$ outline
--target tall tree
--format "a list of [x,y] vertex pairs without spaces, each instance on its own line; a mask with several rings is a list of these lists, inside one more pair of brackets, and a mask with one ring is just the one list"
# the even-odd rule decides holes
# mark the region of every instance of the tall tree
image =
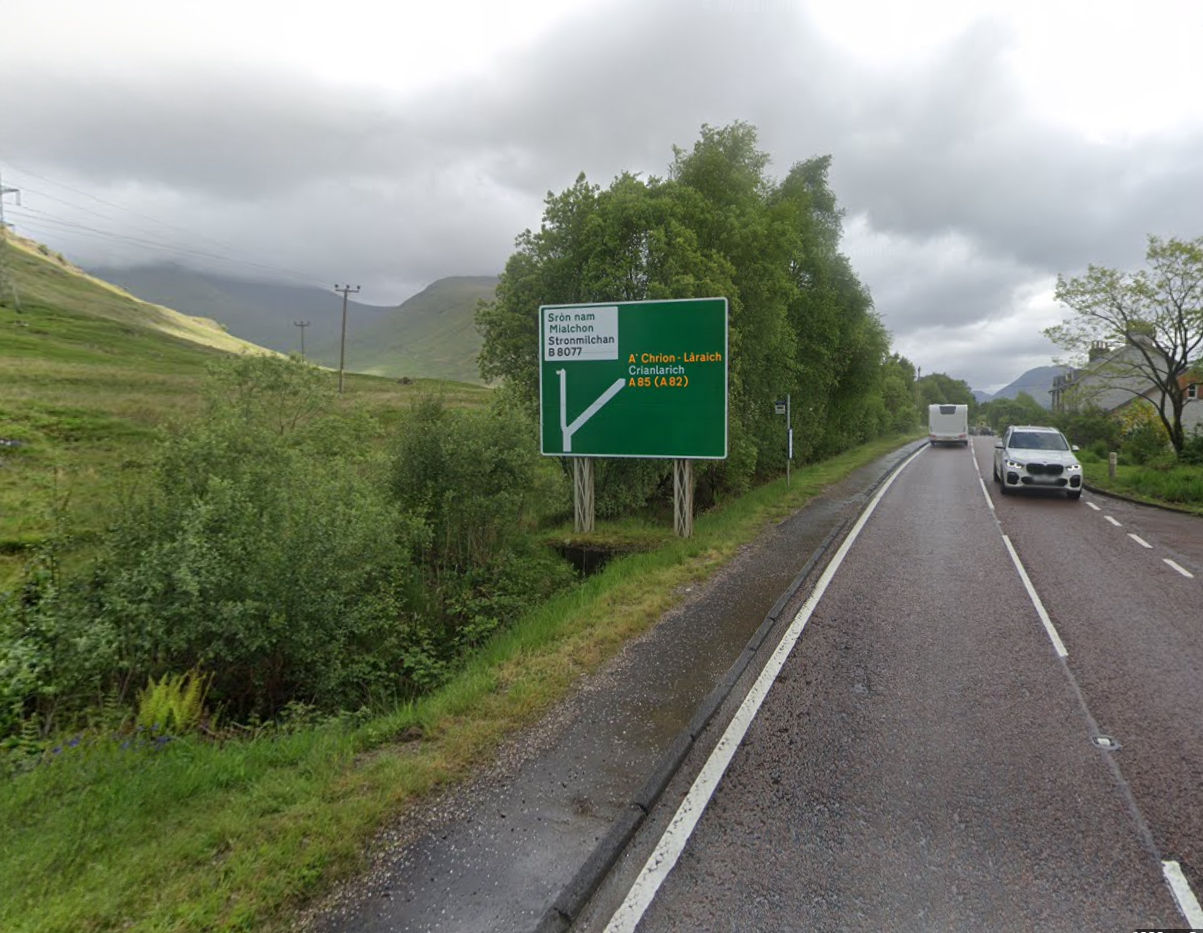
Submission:
[[1052,341],[1070,352],[1079,365],[1089,360],[1090,349],[1103,344],[1120,345],[1124,350],[1113,353],[1087,367],[1090,382],[1117,392],[1149,397],[1177,455],[1181,455],[1186,438],[1181,421],[1186,392],[1180,379],[1198,357],[1203,341],[1203,237],[1189,241],[1149,237],[1146,255],[1147,268],[1131,273],[1090,265],[1086,275],[1067,280],[1059,275],[1054,297],[1072,310],[1074,316],[1044,332]]
[[479,364],[486,380],[503,380],[526,406],[537,406],[537,311],[539,304],[723,296],[729,302],[729,459],[704,465],[702,481],[713,488],[741,489],[757,476],[770,475],[783,467],[784,436],[772,402],[791,392],[795,400],[795,451],[804,458],[832,453],[887,429],[897,414],[885,401],[883,378],[890,342],[868,294],[839,250],[841,216],[827,182],[828,156],[798,164],[780,184],[767,176],[768,156],[758,148],[755,127],[739,122],[723,128],[704,127],[692,149],[677,148],[666,179],[621,175],[604,191],[583,178],[561,195],[548,194],[541,229],[523,232],[501,278],[496,301],[479,308],[476,322],[484,339]]

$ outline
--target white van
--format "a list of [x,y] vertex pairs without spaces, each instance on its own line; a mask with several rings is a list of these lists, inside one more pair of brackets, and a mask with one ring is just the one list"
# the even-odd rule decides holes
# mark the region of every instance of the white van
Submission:
[[968,427],[968,405],[932,404],[929,408],[929,441],[932,445],[941,444],[959,444],[967,446],[969,442]]

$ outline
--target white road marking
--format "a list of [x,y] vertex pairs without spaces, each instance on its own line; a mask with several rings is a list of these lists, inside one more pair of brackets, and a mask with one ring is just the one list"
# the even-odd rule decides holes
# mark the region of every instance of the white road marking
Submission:
[[747,695],[679,807],[625,898],[606,926],[605,933],[633,933],[661,886],[675,866],[695,827],[774,682],[837,571],[871,515],[893,482],[924,448],[920,448],[893,473],[871,501],[821,576],[815,588],[795,617]]
[[1203,928],[1203,910],[1194,894],[1177,861],[1169,860],[1162,860],[1163,874],[1174,895],[1181,913],[1191,928]]
[[1133,533],[1129,533],[1128,536],[1138,544],[1147,549],[1152,549],[1153,546],[1137,535]]
[[1173,569],[1185,577],[1190,579],[1194,579],[1194,575],[1169,558],[1163,558],[1163,561]]
[[1117,520],[1111,516],[1104,516],[1104,518],[1113,525],[1117,527],[1122,527],[1122,524]]
[[1024,585],[1035,607],[1045,629],[1059,657],[1066,658],[1068,654],[1066,649],[1025,570],[1020,559],[1009,538],[1004,533],[1003,540]]
[[1101,511],[1100,507],[1096,504],[1088,500],[1086,503],[1088,507],[1095,511]]

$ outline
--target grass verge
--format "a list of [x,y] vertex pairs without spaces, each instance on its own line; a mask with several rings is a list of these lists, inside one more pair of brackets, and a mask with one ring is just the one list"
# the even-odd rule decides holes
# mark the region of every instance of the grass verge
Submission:
[[79,933],[83,931],[282,931],[293,927],[297,911],[336,882],[363,868],[365,847],[377,829],[435,790],[466,778],[491,760],[501,742],[538,718],[631,638],[648,629],[681,598],[681,586],[706,579],[766,527],[794,511],[830,484],[911,439],[895,436],[795,472],[789,488],[781,478],[697,519],[694,537],[613,561],[605,570],[539,608],[483,648],[450,683],[432,696],[366,720],[347,720],[218,744],[189,739],[124,745],[114,739],[82,739],[48,755],[46,763],[0,782],[0,928],[11,933]]
[[1085,480],[1091,487],[1145,503],[1203,516],[1203,467],[1180,465],[1167,469],[1155,469],[1137,466],[1118,466],[1115,477],[1110,477],[1107,463],[1087,463],[1083,464]]

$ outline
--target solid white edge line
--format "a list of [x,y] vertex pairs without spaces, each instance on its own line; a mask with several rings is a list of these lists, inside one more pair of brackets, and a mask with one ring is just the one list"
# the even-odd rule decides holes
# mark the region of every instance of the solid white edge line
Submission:
[[1128,536],[1138,544],[1147,549],[1152,549],[1153,546],[1137,535],[1133,533],[1129,533]]
[[1184,918],[1192,928],[1203,928],[1203,910],[1194,894],[1177,861],[1169,860],[1162,860],[1163,874],[1173,893],[1181,913]]
[[989,508],[994,511],[995,506],[989,493],[989,491],[983,478],[979,474],[979,483]]
[[1193,579],[1194,575],[1171,559],[1167,558],[1163,558],[1163,561],[1172,568],[1183,576],[1189,579]]
[[689,790],[627,895],[606,926],[605,933],[633,933],[661,886],[673,869],[726,770],[785,662],[841,564],[881,499],[906,466],[926,448],[921,448],[894,471],[871,501],[821,576],[815,588],[791,623]]
[[1108,516],[1104,516],[1105,520],[1117,527],[1122,527],[1122,524],[1117,520],[1111,516],[1107,515]]
[[1008,536],[1004,534],[1003,540],[1023,583],[1048,635],[1052,642],[1059,657],[1066,658],[1068,654],[1066,649],[1031,582],[1021,561]]

